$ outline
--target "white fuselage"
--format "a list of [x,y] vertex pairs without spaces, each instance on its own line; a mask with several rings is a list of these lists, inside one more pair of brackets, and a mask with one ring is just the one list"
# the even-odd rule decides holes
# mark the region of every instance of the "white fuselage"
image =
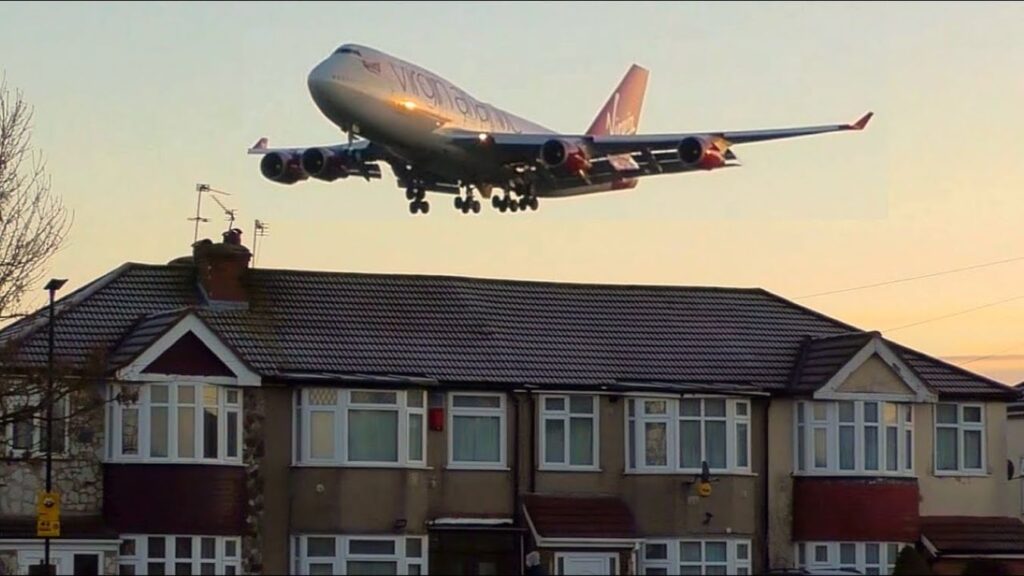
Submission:
[[458,130],[491,134],[504,133],[553,133],[551,130],[476,99],[452,83],[420,67],[364,46],[350,44],[343,46],[313,69],[308,78],[308,86],[314,102],[325,116],[345,131],[351,130],[419,166],[447,177],[465,177],[467,169],[482,178],[495,178],[499,167],[451,145],[444,135],[447,131]]

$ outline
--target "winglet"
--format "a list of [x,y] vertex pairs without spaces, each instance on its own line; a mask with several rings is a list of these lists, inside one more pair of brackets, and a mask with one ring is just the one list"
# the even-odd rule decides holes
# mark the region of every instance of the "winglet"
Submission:
[[855,130],[863,130],[867,125],[873,116],[873,112],[868,112],[853,124],[849,125],[849,128]]
[[266,149],[268,145],[268,137],[261,137],[249,150],[250,153],[256,153]]

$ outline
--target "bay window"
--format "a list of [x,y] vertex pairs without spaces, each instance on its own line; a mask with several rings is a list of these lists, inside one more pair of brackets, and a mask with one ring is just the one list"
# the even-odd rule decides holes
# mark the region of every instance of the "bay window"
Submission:
[[578,395],[548,396],[540,396],[541,417],[540,424],[542,433],[540,435],[541,469],[573,469],[596,470],[598,465],[598,415],[599,397]]
[[857,573],[871,575],[885,575],[893,573],[899,550],[908,544],[893,542],[797,542],[795,545],[797,553],[797,567],[813,572],[817,570],[847,570]]
[[984,473],[985,469],[984,406],[980,404],[936,404],[935,409],[935,468],[938,473],[947,472]]
[[751,574],[752,558],[750,540],[740,539],[702,540],[687,539],[683,540],[648,540],[643,543],[642,548],[641,574],[650,575],[747,575]]
[[292,537],[293,574],[323,575],[340,574],[351,575],[392,575],[403,574],[414,575],[427,574],[426,539],[421,536],[360,536],[305,535]]
[[913,404],[858,400],[854,401],[802,401],[796,403],[795,432],[795,467],[798,474],[857,475],[913,475]]
[[237,537],[177,535],[127,535],[122,537],[118,559],[118,574],[127,576],[185,574],[204,575],[213,574],[230,576],[241,573],[241,539]]
[[122,384],[113,386],[113,400],[110,410],[111,433],[108,439],[108,454],[114,461],[137,461],[215,462],[241,464],[242,408],[242,393],[240,389],[206,384],[188,383],[161,383],[157,384]]
[[648,398],[630,398],[627,402],[627,468],[634,471],[653,472],[701,472],[703,462],[707,462],[709,469],[721,471],[750,471],[750,404],[748,400],[705,397],[687,397],[682,399]]
[[451,393],[449,397],[449,433],[448,438],[449,468],[504,468],[506,460],[506,445],[505,398],[503,394],[483,393]]
[[295,439],[296,462],[303,465],[402,466],[425,466],[425,393],[421,390],[398,391],[392,390],[347,390],[331,388],[305,388],[296,392]]

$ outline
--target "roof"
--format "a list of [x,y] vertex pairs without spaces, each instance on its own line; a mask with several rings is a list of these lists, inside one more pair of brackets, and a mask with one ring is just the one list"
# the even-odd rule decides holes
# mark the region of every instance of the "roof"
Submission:
[[826,383],[866,345],[879,334],[875,332],[867,332],[858,331],[820,337],[807,337],[803,341],[791,382],[792,389],[796,391],[813,391]]
[[[179,314],[195,313],[261,377],[285,379],[358,377],[483,385],[589,386],[620,383],[707,384],[726,385],[736,390],[782,391],[788,387],[805,338],[818,339],[802,369],[807,378],[832,366],[828,343],[853,343],[871,335],[758,288],[685,287],[581,284],[421,275],[341,273],[249,268],[245,281],[251,298],[247,308],[206,306],[198,289],[192,265],[154,265],[129,263],[62,299],[57,304],[56,358],[72,366],[83,367],[91,354],[104,354],[110,366],[120,367],[167,330]],[[905,348],[892,345],[937,393],[1002,396],[1008,387]],[[20,340],[17,360],[23,365],[46,366],[45,310],[0,331],[0,342]]]
[[928,516],[921,516],[921,534],[935,550],[935,554],[941,555],[960,554],[980,555],[997,554],[1024,554],[1024,524],[1019,519],[1010,517]]
[[530,494],[524,497],[524,509],[534,530],[540,538],[609,539],[630,539],[637,538],[636,524],[632,513],[627,504],[619,498],[599,496],[554,496]]

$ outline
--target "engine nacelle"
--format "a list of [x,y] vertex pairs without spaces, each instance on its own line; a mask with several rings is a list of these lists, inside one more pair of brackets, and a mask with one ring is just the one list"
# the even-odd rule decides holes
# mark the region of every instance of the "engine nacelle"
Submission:
[[284,184],[293,184],[299,181],[308,179],[308,175],[303,169],[301,165],[301,158],[296,154],[285,152],[272,152],[264,155],[260,163],[260,169],[263,176],[272,181]]
[[347,155],[336,153],[326,148],[311,148],[302,153],[301,164],[303,170],[312,177],[329,182],[341,178],[347,178],[352,171],[357,171],[355,164]]
[[680,160],[686,167],[708,170],[724,166],[726,162],[724,155],[711,141],[703,137],[691,136],[682,140],[677,149],[677,153]]
[[559,139],[551,139],[543,144],[540,151],[540,160],[549,168],[563,168],[572,173],[576,173],[589,170],[591,166],[589,156],[586,151],[577,144]]

